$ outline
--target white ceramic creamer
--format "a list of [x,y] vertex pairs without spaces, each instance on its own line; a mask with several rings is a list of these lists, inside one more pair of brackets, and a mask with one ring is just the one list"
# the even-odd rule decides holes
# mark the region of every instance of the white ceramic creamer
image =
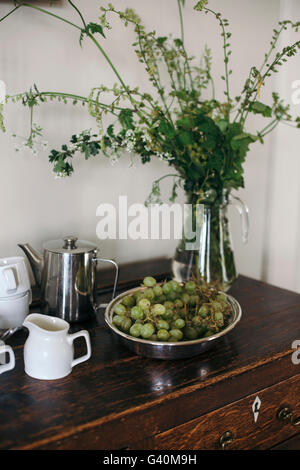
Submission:
[[[30,376],[37,379],[50,380],[58,379],[66,376],[71,373],[73,367],[87,360],[91,357],[91,348],[90,337],[88,331],[82,330],[73,334],[68,334],[70,324],[60,318],[34,313],[27,316],[23,324],[29,331],[29,335],[24,346],[24,356],[25,372]],[[88,353],[81,357],[74,359],[74,350],[73,341],[77,338],[83,336],[85,339]]]

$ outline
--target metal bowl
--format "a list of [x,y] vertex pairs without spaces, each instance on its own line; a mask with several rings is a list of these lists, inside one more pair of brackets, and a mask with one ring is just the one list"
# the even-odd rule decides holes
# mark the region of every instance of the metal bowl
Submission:
[[117,329],[112,322],[114,306],[118,303],[127,295],[133,294],[134,292],[144,290],[143,286],[126,291],[114,299],[107,305],[105,313],[105,320],[110,329],[116,334],[123,344],[138,355],[158,359],[178,359],[190,357],[203,353],[216,345],[219,340],[233,329],[241,319],[242,311],[238,302],[231,296],[225,293],[227,300],[232,307],[232,314],[230,320],[230,324],[220,332],[205,338],[187,341],[173,342],[152,341],[133,337]]

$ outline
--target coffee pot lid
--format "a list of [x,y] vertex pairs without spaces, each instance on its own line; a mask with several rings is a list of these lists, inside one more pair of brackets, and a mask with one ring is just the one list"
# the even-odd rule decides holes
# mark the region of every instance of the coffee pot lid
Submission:
[[59,254],[77,254],[88,253],[92,251],[97,251],[97,246],[90,242],[82,240],[78,240],[77,236],[66,236],[61,239],[50,241],[44,244],[44,250]]

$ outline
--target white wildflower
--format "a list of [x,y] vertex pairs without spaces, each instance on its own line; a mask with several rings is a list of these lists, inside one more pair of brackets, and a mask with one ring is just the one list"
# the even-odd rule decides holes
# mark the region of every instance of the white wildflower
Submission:
[[120,157],[116,154],[114,154],[110,156],[110,164],[113,166],[118,162],[119,158]]
[[132,141],[128,141],[126,145],[126,151],[130,153],[134,150],[134,142]]
[[77,150],[78,148],[78,144],[72,143],[70,143],[69,148],[70,151]]
[[55,180],[65,178],[67,175],[63,172],[57,172],[54,177],[54,179],[57,179]]
[[128,139],[133,136],[134,136],[134,133],[132,129],[128,129],[126,132],[125,137]]

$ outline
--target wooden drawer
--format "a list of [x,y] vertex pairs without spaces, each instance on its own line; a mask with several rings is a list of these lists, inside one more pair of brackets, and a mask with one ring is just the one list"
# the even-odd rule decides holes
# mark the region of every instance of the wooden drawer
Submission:
[[[146,444],[151,449],[187,450],[208,449],[220,449],[219,439],[227,430],[232,433],[233,441],[224,447],[228,449],[266,449],[279,443],[300,432],[300,425],[297,426],[287,419],[283,422],[277,418],[278,410],[287,405],[293,413],[293,418],[298,418],[300,414],[300,374],[290,379],[279,383],[271,387],[267,388],[215,411],[157,435]],[[255,424],[252,407],[257,395],[261,402],[258,418]],[[233,379],[231,387],[235,386]]]

